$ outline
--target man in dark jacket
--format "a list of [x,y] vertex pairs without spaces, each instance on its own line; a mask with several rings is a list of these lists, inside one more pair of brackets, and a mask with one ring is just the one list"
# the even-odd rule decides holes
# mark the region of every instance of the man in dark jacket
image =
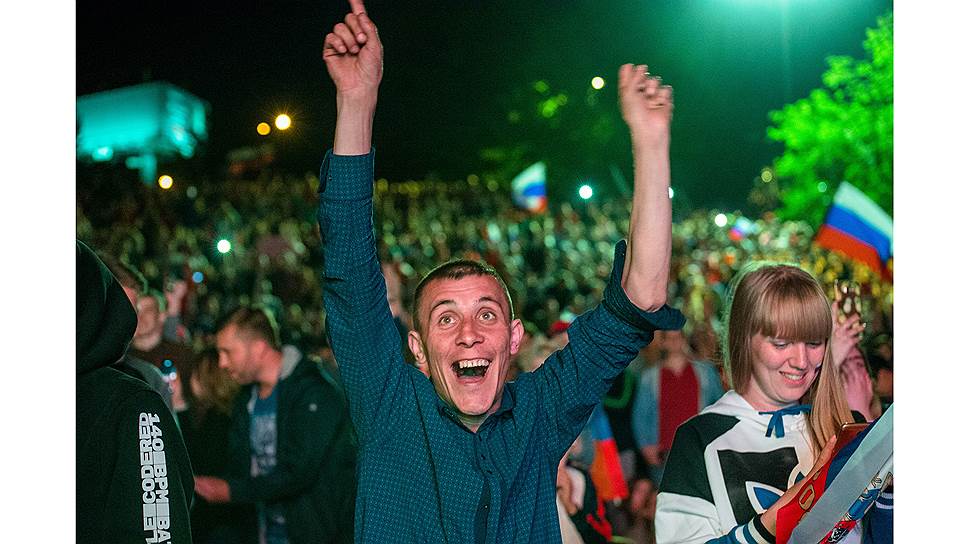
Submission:
[[160,396],[145,383],[112,367],[125,353],[136,326],[135,312],[122,288],[95,254],[81,242],[76,243],[76,366],[76,538],[77,542],[150,543],[191,543],[189,508],[193,489],[191,467],[185,446],[171,414]]
[[321,361],[305,357],[293,346],[282,346],[272,315],[263,310],[243,307],[230,314],[218,328],[217,339],[220,366],[244,387],[236,398],[230,442],[230,478],[224,480],[207,476],[196,476],[196,492],[210,502],[231,502],[254,503],[258,506],[260,541],[269,544],[351,542],[353,537],[353,513],[356,484],[356,441],[351,427],[344,394],[339,384],[323,367]]

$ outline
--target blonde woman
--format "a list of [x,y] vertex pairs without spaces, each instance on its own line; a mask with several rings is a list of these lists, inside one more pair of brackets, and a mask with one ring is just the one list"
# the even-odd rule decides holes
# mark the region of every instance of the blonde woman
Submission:
[[755,262],[740,272],[733,281],[726,304],[726,330],[723,346],[724,362],[733,387],[721,399],[678,427],[658,495],[656,519],[657,543],[774,542],[777,510],[795,496],[802,482],[829,459],[840,425],[856,421],[845,400],[838,369],[830,363],[831,308],[822,287],[810,274],[794,266]]

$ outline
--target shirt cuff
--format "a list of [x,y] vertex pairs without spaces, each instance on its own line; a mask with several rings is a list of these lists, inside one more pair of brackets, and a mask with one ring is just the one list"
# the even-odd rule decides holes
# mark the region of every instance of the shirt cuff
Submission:
[[753,517],[751,524],[751,533],[754,532],[757,537],[768,544],[775,544],[776,540],[774,535],[766,528],[762,521],[760,516],[758,515]]
[[665,305],[653,312],[647,312],[637,307],[630,301],[621,284],[622,272],[624,267],[627,245],[626,240],[621,240],[615,246],[613,267],[610,279],[606,287],[603,298],[603,305],[610,313],[631,326],[643,331],[668,330],[680,330],[686,321],[680,311]]
[[[332,149],[328,150],[325,156],[320,169],[320,182],[318,193],[328,199],[343,200],[352,200],[371,197],[373,193],[373,178],[375,154],[375,148],[371,147],[370,152],[364,155],[335,155]],[[331,183],[335,179],[336,183]]]

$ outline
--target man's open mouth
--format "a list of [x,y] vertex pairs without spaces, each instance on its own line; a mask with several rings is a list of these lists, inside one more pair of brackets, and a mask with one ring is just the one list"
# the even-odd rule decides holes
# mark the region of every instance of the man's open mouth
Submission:
[[459,378],[465,378],[484,377],[490,364],[490,361],[486,359],[469,359],[453,362],[452,367]]

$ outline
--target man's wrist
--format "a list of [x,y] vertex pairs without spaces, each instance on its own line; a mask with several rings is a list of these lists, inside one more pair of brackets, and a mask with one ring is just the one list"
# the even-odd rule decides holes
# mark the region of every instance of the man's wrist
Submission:
[[338,112],[348,109],[373,112],[375,110],[378,98],[378,89],[367,89],[365,90],[343,91],[338,91],[336,95],[337,107]]
[[630,133],[634,151],[641,153],[656,152],[664,153],[668,151],[670,144],[670,137],[668,131],[658,134],[643,134],[632,130]]
[[376,95],[375,91],[371,93],[337,93],[337,116],[333,152],[337,155],[363,155],[369,153],[372,143],[372,128],[376,105]]

